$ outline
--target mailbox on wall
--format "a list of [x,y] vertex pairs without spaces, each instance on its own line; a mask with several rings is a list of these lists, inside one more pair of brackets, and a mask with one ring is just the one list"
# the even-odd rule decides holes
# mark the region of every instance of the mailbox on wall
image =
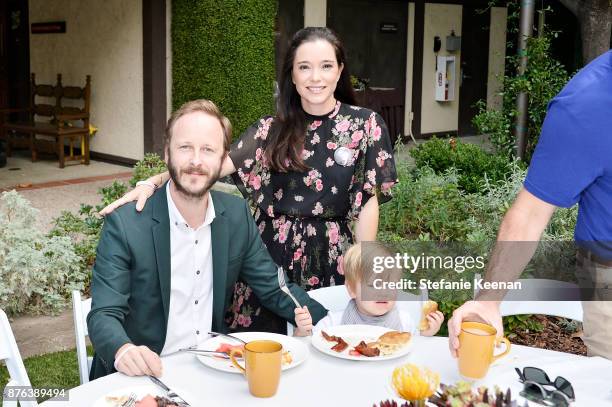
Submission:
[[455,96],[455,60],[456,62],[455,56],[437,56],[437,66],[435,82],[435,100],[442,102],[454,100]]

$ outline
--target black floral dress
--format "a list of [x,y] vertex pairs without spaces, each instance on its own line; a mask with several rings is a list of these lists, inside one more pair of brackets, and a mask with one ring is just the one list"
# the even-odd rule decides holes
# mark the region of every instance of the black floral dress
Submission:
[[[283,267],[290,280],[307,290],[344,283],[341,257],[353,242],[352,224],[358,217],[361,209],[372,195],[376,194],[380,204],[390,199],[391,187],[397,182],[397,178],[390,140],[386,126],[380,115],[370,110],[338,102],[331,113],[321,116],[307,115],[308,125],[303,154],[304,161],[310,171],[279,173],[270,169],[264,156],[266,141],[274,117],[265,117],[246,130],[232,147],[230,156],[236,168],[233,179],[243,195],[255,209],[254,218],[262,237],[274,261]],[[232,331],[264,331],[286,333],[286,323],[262,306],[245,283],[239,281],[235,287],[233,305],[225,317]],[[335,153],[339,148],[343,154]]]

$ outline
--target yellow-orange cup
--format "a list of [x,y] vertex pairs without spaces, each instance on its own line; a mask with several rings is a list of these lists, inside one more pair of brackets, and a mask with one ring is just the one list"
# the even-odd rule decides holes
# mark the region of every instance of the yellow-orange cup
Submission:
[[[253,396],[265,398],[273,396],[277,391],[280,379],[282,356],[282,345],[277,342],[269,340],[257,340],[246,343],[243,353],[239,350],[233,350],[229,353],[232,364],[240,370],[246,376],[248,383],[250,392]],[[245,361],[245,367],[241,366],[235,359],[237,353],[242,353]]]
[[[510,351],[510,343],[507,338],[497,338],[497,332],[495,328],[487,324],[476,322],[463,322],[461,325],[461,331],[459,335],[459,340],[460,346],[458,350],[458,359],[459,371],[461,375],[469,379],[480,379],[486,376],[490,365],[496,360],[505,355]],[[494,355],[495,345],[499,345],[503,341],[506,346],[505,351],[498,355]]]

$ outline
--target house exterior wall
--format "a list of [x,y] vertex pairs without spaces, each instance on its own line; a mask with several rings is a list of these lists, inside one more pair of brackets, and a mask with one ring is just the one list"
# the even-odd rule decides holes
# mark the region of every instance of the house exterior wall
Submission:
[[99,131],[91,140],[91,151],[132,159],[142,159],[144,150],[143,127],[143,50],[142,1],[107,0],[103,1],[93,0],[29,0],[29,15],[30,23],[57,21],[66,21],[66,34],[30,34],[30,66],[39,83],[55,83],[57,73],[62,73],[64,85],[84,85],[86,74],[92,76],[91,122]]
[[492,7],[491,12],[489,47],[488,80],[487,93],[487,108],[498,110],[502,108],[502,97],[499,93],[502,87],[501,77],[504,75],[505,65],[506,35],[507,25],[507,8],[503,7]]
[[327,0],[304,0],[304,26],[307,27],[311,26],[318,27],[326,27],[327,4]]
[[423,81],[421,99],[422,112],[421,117],[421,134],[458,130],[459,102],[459,81],[455,80],[455,100],[444,102],[436,102],[435,97],[436,55],[433,50],[433,38],[438,35],[442,41],[442,46],[438,54],[439,56],[454,55],[456,58],[454,78],[458,78],[460,73],[460,65],[461,51],[451,53],[446,51],[445,40],[452,30],[456,33],[462,33],[462,6],[458,5],[426,3],[424,13],[424,34],[422,75]]

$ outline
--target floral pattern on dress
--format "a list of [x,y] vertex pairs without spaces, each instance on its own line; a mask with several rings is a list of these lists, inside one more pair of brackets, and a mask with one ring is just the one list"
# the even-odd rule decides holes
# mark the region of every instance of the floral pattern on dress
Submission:
[[[368,199],[376,194],[380,204],[390,199],[392,187],[397,181],[389,134],[382,118],[371,110],[338,102],[331,113],[321,116],[308,116],[307,131],[302,156],[309,171],[278,173],[270,169],[263,153],[273,121],[273,117],[264,117],[246,130],[232,147],[230,156],[237,170],[233,178],[241,192],[255,210],[253,215],[263,240],[274,261],[283,267],[289,279],[307,290],[344,283],[344,273],[341,266],[343,254],[353,242],[352,226]],[[238,282],[235,288],[232,306],[225,317],[231,330],[254,330],[284,332],[286,324],[261,305],[245,282]],[[346,165],[340,165],[333,155],[340,146],[349,149],[350,157]]]

